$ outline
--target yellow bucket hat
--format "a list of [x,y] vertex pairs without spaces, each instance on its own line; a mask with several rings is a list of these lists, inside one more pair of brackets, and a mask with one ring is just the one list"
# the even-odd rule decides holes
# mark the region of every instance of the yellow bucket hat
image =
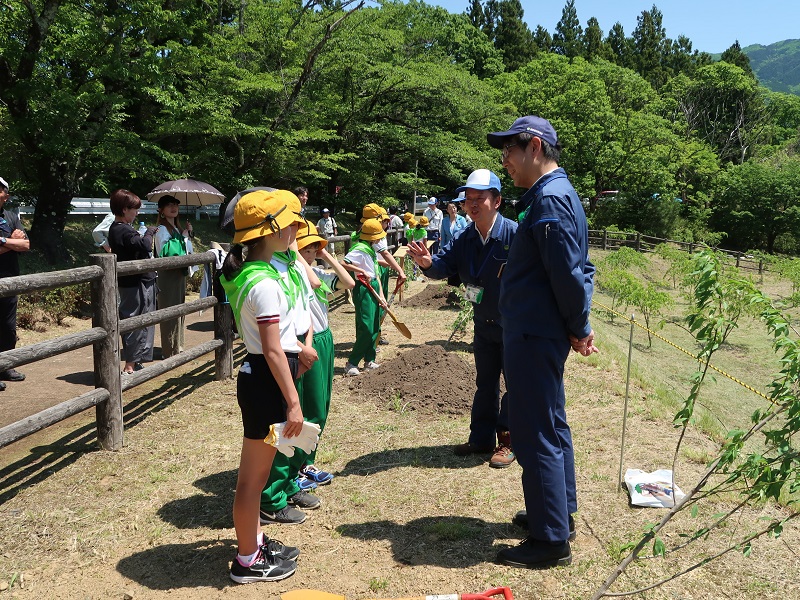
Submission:
[[415,228],[417,224],[417,220],[412,217],[412,218],[408,220],[407,225],[408,223],[409,228]]
[[423,216],[419,218],[419,224],[424,227],[427,227],[429,224],[429,220],[427,217]]
[[364,206],[362,213],[361,223],[365,223],[367,219],[373,219],[384,220],[389,218],[388,214],[385,209],[374,203],[371,203]]
[[245,195],[237,203],[234,209],[234,223],[235,231],[233,242],[240,244],[262,237],[273,234],[297,222],[305,222],[300,214],[302,207],[296,195],[286,190],[275,190],[271,191],[259,190]]
[[298,247],[301,250],[313,243],[320,242],[323,249],[328,245],[328,240],[319,235],[317,227],[312,223],[306,221],[299,225],[296,239]]
[[402,220],[406,223],[410,222],[413,218],[413,214],[409,212],[403,213]]
[[360,239],[366,241],[375,241],[386,237],[386,232],[384,231],[380,220],[376,219],[366,219],[363,223],[360,234]]

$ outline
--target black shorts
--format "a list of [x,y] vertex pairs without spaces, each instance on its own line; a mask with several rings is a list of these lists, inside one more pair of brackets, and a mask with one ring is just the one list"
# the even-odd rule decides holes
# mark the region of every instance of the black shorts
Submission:
[[[286,401],[269,367],[264,355],[248,353],[245,358],[239,371],[237,382],[237,396],[242,416],[242,420],[245,439],[264,439],[268,434],[272,424],[286,421]],[[298,354],[287,353],[287,359],[293,380],[298,372]],[[244,366],[249,365],[249,374]]]

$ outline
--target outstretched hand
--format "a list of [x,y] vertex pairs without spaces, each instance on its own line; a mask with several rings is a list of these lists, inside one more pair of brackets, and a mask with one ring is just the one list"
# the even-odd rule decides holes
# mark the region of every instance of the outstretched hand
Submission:
[[424,269],[426,269],[430,267],[432,263],[431,255],[425,243],[417,241],[408,241],[408,251],[415,263]]

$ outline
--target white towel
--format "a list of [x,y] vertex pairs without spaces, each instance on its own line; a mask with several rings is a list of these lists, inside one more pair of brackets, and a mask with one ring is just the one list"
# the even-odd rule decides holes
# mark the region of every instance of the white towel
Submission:
[[278,450],[288,457],[294,456],[294,448],[299,447],[309,455],[316,447],[319,440],[320,426],[316,424],[304,421],[301,432],[298,436],[287,438],[283,436],[283,430],[287,422],[272,424],[270,427],[270,432],[264,440],[264,442],[275,446]]

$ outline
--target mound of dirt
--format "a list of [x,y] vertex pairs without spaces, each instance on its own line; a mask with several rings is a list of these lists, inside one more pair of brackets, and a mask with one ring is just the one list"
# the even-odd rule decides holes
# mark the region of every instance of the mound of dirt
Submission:
[[423,290],[407,299],[403,300],[402,306],[407,307],[422,307],[434,310],[445,309],[459,309],[459,299],[453,287],[444,283],[428,284]]
[[361,375],[350,379],[349,387],[353,395],[370,400],[380,407],[392,410],[406,410],[427,415],[469,415],[475,390],[475,368],[473,363],[452,352],[448,353],[440,345],[430,344],[407,351],[390,360],[381,363],[381,367],[373,371],[362,371]]

